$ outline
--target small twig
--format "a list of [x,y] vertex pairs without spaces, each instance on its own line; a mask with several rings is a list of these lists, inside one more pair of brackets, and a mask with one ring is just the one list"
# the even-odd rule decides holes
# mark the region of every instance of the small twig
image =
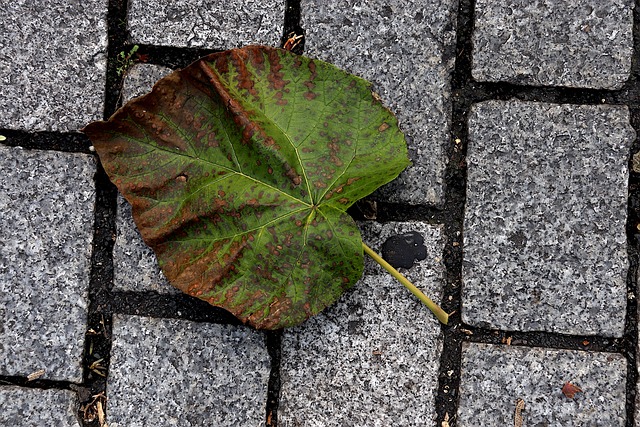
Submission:
[[519,398],[516,400],[516,404],[514,416],[514,427],[522,427],[523,423],[523,418],[521,413],[525,408],[525,403],[523,399]]

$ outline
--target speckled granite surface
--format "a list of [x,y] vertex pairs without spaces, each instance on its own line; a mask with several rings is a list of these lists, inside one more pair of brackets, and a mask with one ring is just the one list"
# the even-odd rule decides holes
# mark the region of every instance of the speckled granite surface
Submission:
[[284,3],[276,0],[233,0],[222,2],[207,0],[190,1],[146,0],[131,0],[129,8],[129,29],[131,36],[131,42],[162,45],[197,47],[204,47],[222,50],[249,44],[257,44],[278,45],[282,36],[283,27]]
[[[610,353],[588,353],[580,351],[556,350],[510,346],[502,346],[474,343],[463,346],[458,426],[482,426],[513,425],[517,398],[524,400],[524,409],[521,413],[525,425],[602,426],[623,426],[625,422],[625,384],[626,362],[622,355]],[[562,389],[567,382],[582,390],[572,395]]]
[[68,427],[77,427],[81,426],[75,413],[77,404],[75,392],[67,390],[58,390],[52,389],[48,390],[28,389],[17,387],[0,387],[0,425],[18,427],[45,426]]
[[5,172],[0,184],[0,210],[3,218],[0,225],[0,373],[7,375],[28,375],[41,369],[45,370],[43,378],[61,380],[80,381],[82,377],[80,362],[83,350],[88,304],[88,283],[93,231],[93,208],[95,193],[93,178],[96,166],[93,158],[86,155],[55,152],[44,152],[1,147],[0,152],[0,170]]
[[635,134],[629,122],[629,113],[626,107],[558,105],[512,101],[490,101],[473,106],[469,121],[468,180],[465,219],[463,282],[463,320],[469,324],[499,329],[621,336],[623,331],[628,261],[626,247],[627,180],[628,174],[626,163]]
[[478,0],[476,4],[472,76],[479,81],[505,81],[524,84],[616,89],[621,87],[630,76],[633,45],[632,31],[634,2],[630,0],[601,1],[595,0],[549,0],[542,2],[518,1]]
[[[157,319],[134,316],[117,316],[114,323],[114,341],[111,356],[111,373],[107,387],[109,398],[108,424],[113,427],[163,425],[198,426],[204,424],[238,426],[260,425],[264,418],[270,363],[262,334],[245,327],[206,324],[170,319]],[[150,404],[154,407],[160,407],[162,411],[149,411]]]
[[114,289],[120,291],[154,291],[166,294],[178,294],[179,290],[170,285],[160,268],[153,252],[144,242],[134,223],[131,212],[131,207],[120,194],[118,198],[117,235],[114,248]]
[[19,129],[34,131],[72,131],[81,128],[89,121],[101,119],[103,106],[106,72],[107,28],[106,24],[107,0],[88,0],[77,4],[62,0],[44,0],[36,2],[23,0],[3,3],[0,36],[0,90],[3,106],[0,110],[0,128]]

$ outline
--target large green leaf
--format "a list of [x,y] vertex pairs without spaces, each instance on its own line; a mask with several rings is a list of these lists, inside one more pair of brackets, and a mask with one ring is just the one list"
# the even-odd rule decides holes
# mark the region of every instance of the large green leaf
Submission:
[[127,104],[106,122],[91,123],[83,131],[90,137],[110,178],[133,207],[133,216],[145,242],[155,251],[162,270],[172,284],[187,293],[228,310],[245,322],[259,328],[277,328],[296,325],[331,304],[360,278],[364,267],[360,231],[345,210],[356,201],[397,176],[408,164],[406,144],[395,119],[371,91],[370,84],[331,65],[275,48],[251,46],[210,55],[156,83],[152,92]]

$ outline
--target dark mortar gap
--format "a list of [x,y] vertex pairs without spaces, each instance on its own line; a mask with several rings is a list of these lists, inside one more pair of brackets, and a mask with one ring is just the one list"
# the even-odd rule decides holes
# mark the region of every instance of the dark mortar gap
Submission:
[[106,120],[115,112],[120,102],[120,94],[123,80],[122,63],[118,59],[119,52],[130,53],[130,48],[126,51],[128,37],[127,20],[128,0],[109,0],[107,20],[108,30],[107,67],[105,99],[105,105],[103,118]]
[[[178,47],[170,46],[160,46],[154,45],[138,44],[138,49],[133,59],[137,63],[146,63],[168,67],[174,70],[184,68],[199,59],[212,53],[220,52],[218,50],[203,48]],[[133,45],[127,45],[124,51],[129,52]]]
[[[93,396],[106,394],[106,388],[110,357],[112,320],[110,308],[110,292],[113,281],[113,261],[112,254],[116,233],[116,200],[117,190],[111,183],[100,163],[95,177],[96,191],[96,202],[94,216],[94,227],[93,246],[88,293],[89,301],[86,337],[82,361],[83,371],[83,387],[77,389],[79,403],[78,416],[84,426],[98,426],[98,418],[84,419],[85,409],[89,406],[96,415],[96,401]],[[124,46],[128,37],[126,28],[127,0],[109,0],[107,20],[108,31],[107,66],[103,118],[108,119],[118,107],[122,78],[117,71],[118,65],[117,56]]]
[[403,221],[424,221],[433,224],[442,224],[447,218],[447,211],[436,207],[425,205],[410,205],[382,202],[372,197],[360,200],[350,207],[347,212],[354,220],[359,221],[374,220],[378,222]]
[[277,426],[277,415],[279,404],[279,398],[281,382],[280,377],[281,348],[282,342],[282,329],[275,331],[265,331],[264,333],[266,346],[271,359],[270,374],[268,385],[265,426],[268,427],[273,427]]
[[0,375],[0,386],[16,386],[25,388],[42,389],[44,390],[51,389],[76,390],[78,386],[72,382],[67,381],[44,379],[38,379],[30,380],[26,377],[6,375]]
[[150,317],[183,319],[198,322],[239,325],[243,324],[230,313],[222,308],[213,306],[202,300],[182,293],[172,294],[163,294],[152,291],[144,292],[116,291],[111,294],[111,306],[113,313],[145,316]]
[[472,80],[471,74],[472,64],[472,36],[474,29],[474,14],[475,4],[474,0],[459,0],[456,30],[455,64],[451,84],[453,89],[466,87]]
[[635,0],[634,4],[635,3],[633,11],[633,37],[634,53],[631,59],[631,76],[627,83],[628,85],[632,85],[633,87],[638,88],[637,82],[640,78],[640,56],[638,55],[639,51],[640,43],[640,0]]
[[[87,327],[82,363],[83,369],[83,393],[79,393],[80,407],[86,405],[93,400],[92,396],[106,392],[106,376],[108,372],[111,347],[111,328],[112,320],[109,307],[110,293],[113,277],[113,268],[112,251],[115,240],[116,190],[99,164],[95,179],[96,187],[96,202],[94,216],[94,231],[88,294],[89,301]],[[93,422],[85,422],[85,425],[97,425],[97,419]],[[83,419],[83,415],[79,409],[79,418]]]
[[[450,426],[455,426],[455,416],[457,410],[460,373],[461,347],[463,336],[459,330],[461,322],[461,287],[463,223],[464,213],[466,178],[464,158],[466,151],[466,145],[467,135],[466,128],[454,125],[452,129],[452,139],[461,141],[450,149],[449,163],[445,175],[447,208],[440,217],[444,226],[444,233],[445,239],[442,259],[445,267],[444,278],[443,295],[441,306],[449,315],[449,324],[442,328],[443,334],[443,350],[440,358],[438,392],[436,398],[436,404],[437,424],[440,425],[448,417]],[[453,101],[454,118],[463,117],[460,123],[466,122],[466,114],[462,113],[465,105]]]
[[[627,307],[625,321],[625,328],[622,346],[622,350],[628,362],[627,371],[626,396],[626,405],[627,415],[626,426],[633,426],[635,422],[635,406],[637,391],[638,371],[637,367],[638,325],[638,308],[637,301],[638,295],[637,282],[640,254],[640,173],[633,171],[633,154],[640,152],[640,108],[630,108],[631,124],[636,133],[636,138],[631,147],[628,165],[629,171],[628,204],[626,229],[627,235],[627,250],[629,258],[629,270],[627,276]],[[640,46],[640,21],[640,15],[637,8],[634,12],[635,23],[634,28],[634,39],[636,47]],[[634,67],[638,62],[634,60]]]
[[502,345],[520,346],[541,348],[575,350],[595,352],[607,352],[624,353],[624,342],[622,338],[607,337],[588,335],[581,336],[539,331],[521,332],[523,331],[508,331],[488,329],[461,324],[459,330],[463,335],[463,341],[468,342]]
[[84,134],[76,132],[53,132],[49,131],[37,132],[29,132],[18,130],[0,129],[0,134],[7,138],[0,144],[12,147],[21,147],[26,149],[43,150],[51,150],[74,153],[94,154],[90,151],[91,143]]
[[608,104],[637,104],[640,100],[630,95],[630,90],[606,90],[560,87],[527,86],[501,82],[479,82],[471,81],[458,95],[475,103],[490,100],[506,100],[517,99],[523,101],[530,101],[563,104],[593,105]]
[[287,41],[290,37],[303,35],[303,36],[295,48],[291,49],[291,51],[297,54],[303,54],[305,42],[305,31],[301,26],[301,13],[300,0],[287,0],[285,6],[283,33],[280,47],[284,48]]
[[471,36],[473,29],[473,20],[474,2],[470,0],[460,0],[457,18],[457,42],[455,50],[455,67],[452,75],[451,120],[450,141],[447,151],[448,163],[445,172],[445,203],[443,212],[433,216],[441,219],[445,229],[445,244],[443,252],[443,261],[445,268],[442,307],[450,316],[448,325],[442,328],[443,336],[443,348],[439,363],[438,386],[435,402],[436,422],[438,426],[448,421],[450,426],[455,426],[458,408],[462,343],[464,336],[460,331],[462,252],[464,209],[466,201],[466,156],[468,136],[467,119],[470,106],[473,101],[471,90],[466,90],[471,79]]

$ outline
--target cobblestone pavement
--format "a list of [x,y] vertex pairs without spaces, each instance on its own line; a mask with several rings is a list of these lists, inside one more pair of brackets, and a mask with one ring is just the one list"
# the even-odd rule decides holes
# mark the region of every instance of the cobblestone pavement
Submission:
[[[5,426],[416,426],[640,426],[640,401],[635,400],[638,377],[637,278],[640,232],[640,146],[635,139],[640,127],[640,4],[631,0],[406,0],[402,1],[232,0],[226,2],[170,0],[22,0],[3,3],[0,31],[0,170],[0,425]],[[109,117],[123,101],[148,91],[157,79],[205,54],[248,44],[282,45],[289,34],[306,35],[297,52],[333,63],[369,80],[400,121],[407,138],[413,165],[395,181],[352,210],[367,243],[378,250],[389,237],[414,230],[423,236],[427,257],[403,273],[452,314],[449,326],[441,326],[415,298],[368,260],[363,279],[335,305],[296,328],[276,332],[258,332],[242,325],[225,312],[179,293],[167,283],[132,222],[130,208],[108,181],[89,142],[78,130],[91,121]]]

